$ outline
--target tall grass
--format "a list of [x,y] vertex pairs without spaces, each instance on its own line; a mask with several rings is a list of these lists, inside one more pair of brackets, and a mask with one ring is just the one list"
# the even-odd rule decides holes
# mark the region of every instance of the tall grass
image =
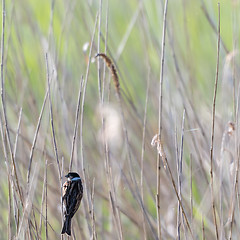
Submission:
[[[239,239],[240,216],[239,193],[239,126],[238,122],[239,102],[239,20],[240,3],[236,1],[220,1],[220,10],[217,1],[194,0],[170,1],[113,1],[103,0],[81,1],[73,0],[59,1],[1,0],[1,96],[0,123],[1,139],[0,210],[0,239]],[[83,179],[84,195],[81,205],[72,222],[72,237],[61,236],[62,219],[61,186],[65,180],[64,176],[69,170],[78,172]]]

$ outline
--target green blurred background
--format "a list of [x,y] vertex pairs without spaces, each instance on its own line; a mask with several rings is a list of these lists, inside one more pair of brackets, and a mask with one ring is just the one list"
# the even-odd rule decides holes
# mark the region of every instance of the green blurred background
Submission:
[[[157,239],[157,216],[155,202],[157,182],[157,150],[151,147],[151,139],[158,131],[158,108],[164,2],[160,0],[124,0],[120,1],[94,0],[79,1],[75,0],[6,0],[4,59],[3,66],[5,102],[11,145],[14,150],[20,111],[22,109],[15,159],[18,178],[25,204],[24,208],[13,185],[16,181],[15,176],[8,167],[12,164],[9,149],[4,155],[4,145],[7,147],[2,105],[1,115],[3,130],[0,149],[1,156],[0,195],[0,228],[1,232],[0,239],[14,238],[25,239],[60,239],[61,221],[60,183],[53,142],[48,98],[43,114],[33,157],[30,181],[32,185],[28,189],[27,176],[31,147],[47,87],[47,70],[46,65],[48,61],[53,116],[60,167],[64,174],[68,172],[81,76],[85,85],[87,76],[86,93],[83,118],[82,149],[80,127],[78,127],[73,162],[73,169],[83,175],[83,162],[85,170],[85,193],[83,202],[73,221],[74,235],[73,239],[119,239],[115,218],[109,198],[110,189],[106,169],[106,159],[102,134],[103,129],[101,116],[105,119],[107,131],[111,133],[108,140],[112,173],[112,183],[116,192],[114,201],[120,214],[123,235],[123,239]],[[201,239],[204,235],[201,224],[204,219],[206,239],[213,239],[215,235],[211,209],[209,183],[212,103],[216,71],[217,49],[218,2],[220,2],[221,24],[221,34],[219,79],[216,110],[215,141],[214,153],[216,177],[216,203],[218,216],[219,234],[228,238],[230,233],[228,222],[232,200],[234,177],[227,171],[238,158],[236,153],[238,146],[237,138],[223,139],[227,123],[232,120],[237,126],[239,70],[239,40],[240,2],[236,0],[222,1],[208,0],[169,0],[168,5],[163,88],[163,140],[172,171],[177,182],[177,163],[180,150],[182,118],[184,108],[186,112],[183,152],[182,195],[195,239]],[[161,215],[162,239],[175,239],[177,232],[177,200],[168,172],[161,168]],[[98,79],[98,60],[93,58],[98,51],[98,45],[101,52],[105,52],[114,62],[118,71],[124,116],[126,120],[133,166],[128,161],[126,143],[121,122],[121,113],[110,74],[103,61],[99,60],[102,103],[100,102]],[[143,187],[145,215],[142,220],[142,207],[137,196],[140,195],[141,181],[141,156],[143,156]],[[142,150],[144,114],[148,82],[149,86],[146,119],[146,133],[144,141],[144,156]],[[235,214],[235,221],[232,232],[234,240],[239,238],[239,207]],[[48,159],[47,170],[47,214],[44,209],[46,204],[45,191],[45,159]],[[91,41],[96,20],[96,27],[92,45],[92,54],[89,59]],[[184,222],[180,232],[189,236]],[[224,155],[223,145],[228,143],[228,153]],[[225,197],[218,199],[222,186]],[[130,171],[131,166],[136,180],[132,181]],[[223,164],[219,164],[222,158],[226,159]],[[89,60],[89,75],[86,74]],[[48,230],[46,234],[46,214]],[[146,229],[142,228],[145,220]],[[27,205],[27,201],[33,204]]]

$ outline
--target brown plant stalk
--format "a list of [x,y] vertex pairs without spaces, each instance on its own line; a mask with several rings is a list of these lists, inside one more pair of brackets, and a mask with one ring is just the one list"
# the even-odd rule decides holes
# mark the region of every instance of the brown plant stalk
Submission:
[[212,204],[212,208],[214,221],[216,237],[217,240],[219,239],[218,231],[218,227],[216,213],[214,195],[214,188],[213,183],[214,185],[213,172],[213,154],[214,140],[214,136],[215,118],[216,98],[218,82],[219,68],[219,61],[220,43],[220,3],[218,3],[218,33],[217,52],[217,57],[216,74],[214,92],[213,102],[212,115],[212,122],[211,139],[210,158],[211,163],[210,176],[211,195]]

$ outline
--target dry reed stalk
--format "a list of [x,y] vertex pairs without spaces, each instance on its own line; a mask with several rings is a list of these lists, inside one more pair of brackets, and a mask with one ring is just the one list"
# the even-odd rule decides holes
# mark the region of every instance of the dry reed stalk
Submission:
[[[0,128],[2,140],[3,146],[3,150],[4,154],[5,162],[6,167],[8,176],[8,182],[9,180],[11,181],[11,185],[12,191],[16,190],[17,191],[14,184],[11,173],[10,167],[8,161],[7,151],[6,146],[4,133],[2,121],[1,116],[0,114]],[[9,215],[8,216],[8,236],[12,234],[9,233],[10,222],[10,218],[11,214]],[[12,210],[11,209],[11,205],[10,207],[11,202],[9,198],[8,200],[8,211]],[[8,183],[8,191],[10,191],[10,188]],[[18,224],[17,222],[16,228],[18,229]]]
[[[109,197],[111,205],[114,218],[114,223],[115,223],[118,234],[118,238],[121,240],[124,239],[123,236],[122,225],[119,208],[117,202],[116,191],[115,187],[114,182],[111,165],[109,164],[109,182],[110,186]],[[108,158],[108,163],[109,163],[109,159]]]
[[[115,191],[114,180],[112,174],[110,159],[108,142],[106,141],[106,137],[104,133],[105,124],[104,119],[102,114],[101,112],[101,116],[102,130],[101,128],[103,138],[104,140],[104,145],[105,163],[107,180],[108,184],[109,198],[109,203],[110,201],[113,217],[114,223],[116,227],[118,238],[121,239],[123,238],[122,231],[122,226],[118,207],[116,207],[116,196]],[[101,108],[103,107],[104,97],[104,87],[105,77],[104,79],[105,73],[105,68],[104,66],[103,86],[101,86],[100,61],[99,57],[97,60],[98,78],[98,89]],[[97,51],[100,52],[101,20],[102,4],[102,0],[99,0],[99,13],[100,11],[98,30],[98,42]],[[107,43],[105,39],[105,52],[106,54],[107,48]],[[110,65],[111,60],[109,58],[108,61]],[[106,25],[108,24],[108,20],[107,18]],[[103,56],[108,57],[104,53]],[[104,60],[104,64],[108,62],[107,61],[105,62]],[[110,66],[107,63],[108,67]],[[93,235],[94,237],[94,232]]]
[[[13,203],[14,218],[16,229],[16,233],[18,230],[18,225],[19,221],[18,223],[19,215],[18,206],[16,198],[16,194],[14,190],[14,188],[12,185],[11,189],[12,187]],[[16,134],[14,148],[14,159],[16,158],[16,154],[17,148],[18,140],[20,129],[21,120],[22,116],[22,109],[21,107],[19,113],[18,124]],[[12,176],[14,174],[13,170],[12,172]]]
[[[119,80],[116,69],[112,61],[109,57],[102,53],[100,53],[95,56],[96,57],[102,57],[105,61],[108,67],[110,68],[112,76],[116,91],[117,95],[117,97],[120,107],[123,130],[125,136],[125,140],[127,149],[128,158],[130,169],[130,175],[131,179],[134,184],[135,188],[134,191],[132,188],[131,193],[132,193],[134,198],[136,199],[139,204],[141,208],[144,212],[146,215],[146,211],[142,203],[141,199],[141,195],[137,195],[139,191],[137,188],[137,185],[135,177],[133,170],[133,166],[130,148],[128,137],[128,132],[126,127],[126,123],[123,110],[122,103],[122,96],[121,96]],[[131,186],[129,185],[128,185],[129,187]],[[153,233],[155,232],[153,231],[152,231]],[[151,228],[151,223],[150,226]],[[136,190],[136,194],[135,192]]]
[[[18,176],[16,169],[16,165],[12,149],[10,137],[9,128],[8,123],[6,110],[5,95],[5,91],[4,72],[4,46],[5,40],[4,42],[5,36],[5,19],[6,13],[5,4],[5,0],[2,0],[2,24],[1,43],[1,70],[0,74],[1,82],[1,103],[3,114],[4,125],[5,129],[3,127],[2,121],[1,119],[2,132],[3,132],[2,136],[6,135],[7,145],[9,150],[11,161],[12,166],[11,167],[14,173],[16,185],[16,190],[19,196],[21,203],[22,206],[24,206],[22,193],[20,187]],[[2,138],[3,144],[5,144],[5,142],[4,138]],[[7,150],[6,146],[4,146],[5,151],[7,154],[6,150]],[[6,158],[6,161],[8,161],[8,158]],[[12,177],[11,181],[14,181]]]
[[[158,237],[153,226],[154,222],[154,221],[155,220],[151,221],[152,219],[149,218],[149,214],[146,209],[143,205],[141,199],[141,195],[136,190],[136,193],[130,184],[128,179],[127,178],[126,174],[121,170],[121,173],[126,183],[129,188],[129,189],[133,195],[134,198],[139,200],[139,204],[140,204],[144,213],[152,234],[152,237],[156,240],[158,240]],[[125,213],[123,209],[120,209],[122,213],[123,213],[130,218],[130,216],[128,216],[126,212]]]
[[14,148],[14,153],[13,151],[14,158],[15,160],[16,155],[18,140],[20,130],[20,126],[22,117],[22,108],[21,106],[19,113],[18,122],[16,134]]
[[[211,27],[217,36],[218,36],[219,33],[218,32],[219,29],[218,28],[214,23],[210,16],[205,3],[203,0],[201,0],[201,8],[205,16]],[[225,50],[226,54],[230,53],[229,52],[229,51],[221,37],[220,35],[220,40],[224,50]]]
[[[143,126],[142,143],[141,160],[141,170],[140,185],[141,193],[142,203],[144,206],[144,189],[143,182],[144,166],[144,162],[145,144],[146,131],[147,115],[147,110],[149,94],[150,78],[150,66],[148,71],[147,86],[145,103],[144,115]],[[142,208],[142,218],[143,224],[144,238],[145,240],[147,239],[146,224],[144,215],[144,211]]]
[[[45,194],[46,190],[45,191],[46,185],[46,178],[45,180],[46,176],[46,159],[45,161],[44,174],[43,183],[42,192],[41,203],[41,207],[39,213],[40,211],[39,226],[39,235],[43,234],[42,233],[42,218],[44,217],[43,215],[43,211],[45,198]],[[43,158],[45,158],[45,154],[44,153]]]
[[[116,69],[113,63],[109,57],[102,53],[100,53],[95,56],[96,57],[102,57],[105,61],[108,67],[110,68],[112,75],[113,80],[117,94],[117,98],[119,102],[121,113],[121,118],[123,127],[123,131],[124,131],[127,149],[128,154],[128,158],[130,169],[130,173],[131,179],[135,185],[136,190],[137,188],[137,186],[135,177],[133,173],[132,159],[131,156],[129,143],[128,139],[128,135],[127,131],[126,124],[123,111],[121,94],[120,90],[120,86],[118,77]],[[136,196],[133,189],[131,191],[133,195],[137,200],[138,198],[138,202],[145,214],[146,214],[146,211],[143,205],[141,200],[141,196]],[[118,211],[116,211],[115,215],[119,221],[115,223],[117,224],[118,222],[121,233],[120,237],[122,234],[120,218],[118,215],[119,214]],[[113,196],[110,194],[111,201],[112,205],[110,206],[114,207],[112,200],[113,200]],[[115,191],[115,188],[113,188],[113,191]],[[136,191],[136,195],[138,192],[139,191]],[[110,174],[111,172],[111,167],[110,169]]]
[[[166,25],[167,23],[167,14],[168,0],[165,0],[165,3],[163,17],[162,41],[161,50],[161,66],[159,88],[159,109],[158,128],[158,137],[161,142],[162,139],[162,125],[163,97],[163,78],[164,74],[165,46]],[[161,170],[160,159],[162,159],[164,163],[165,158],[159,156],[158,154],[157,163],[157,186],[156,201],[157,219],[158,237],[160,240],[162,239],[161,232],[161,220],[160,203],[161,175]]]
[[193,189],[192,182],[193,178],[192,163],[192,153],[190,156],[190,205],[191,219],[191,223],[193,227],[193,192],[192,187]]
[[205,240],[206,239],[205,234],[204,222],[203,215],[202,218],[202,239]]
[[216,98],[218,82],[219,68],[219,62],[220,42],[220,3],[218,3],[218,33],[217,52],[217,57],[216,74],[214,90],[213,102],[212,111],[212,121],[211,138],[210,157],[211,164],[210,175],[211,196],[212,204],[213,217],[214,221],[216,238],[217,240],[219,239],[218,228],[216,213],[214,195],[214,189],[213,170],[213,154],[214,136],[215,118]]
[[224,157],[224,153],[226,149],[225,145],[227,141],[227,137],[230,137],[233,133],[235,130],[235,124],[231,122],[229,122],[226,126],[222,137],[220,153],[219,168],[219,207],[220,211],[219,215],[220,223],[220,239],[223,239],[224,231],[224,212],[223,207],[224,209],[223,196],[225,195],[224,192],[224,186],[223,181],[224,183],[223,176],[223,171]]
[[[178,187],[178,194],[179,192],[179,181],[180,183],[179,178],[179,156],[178,141],[177,126],[177,122],[176,120],[175,133],[175,154],[177,170],[177,177],[178,177],[177,181]],[[179,239],[180,237],[180,226],[181,222],[180,215],[180,209],[181,211],[180,206],[178,202],[177,214],[176,229],[177,234],[176,239]]]
[[[5,19],[6,13],[5,4],[5,0],[2,0],[2,23],[1,44],[1,71],[0,75],[1,81],[1,103],[3,115],[3,122],[1,117],[0,123],[1,127],[1,133],[3,145],[3,149],[5,158],[6,166],[7,164],[8,179],[11,183],[11,188],[14,193],[15,190],[19,197],[21,205],[24,209],[24,205],[22,193],[20,187],[16,166],[14,155],[12,149],[8,123],[6,110],[5,95],[4,69],[4,56],[5,58],[4,46],[5,40],[4,42],[5,36]],[[10,168],[8,160],[7,149],[7,145],[9,150],[11,162],[11,168]],[[11,228],[10,221],[9,223],[9,228],[8,235],[11,239],[12,232],[11,234]],[[9,222],[10,220],[12,212],[11,207],[11,201],[9,207],[10,209],[9,214]],[[16,228],[18,229],[18,224],[17,222]],[[5,143],[5,139],[6,137],[7,144]],[[10,200],[11,195],[8,196],[10,201],[11,199]],[[9,189],[9,195],[10,194],[10,188]],[[16,198],[13,195],[14,199]],[[12,170],[13,174],[11,172]]]
[[[183,150],[184,132],[185,114],[185,110],[184,108],[182,122],[181,140],[180,146],[179,157],[177,162],[178,182],[178,192],[181,202],[182,200],[182,166]],[[180,240],[181,238],[180,234],[180,230],[181,224],[182,224],[184,232],[185,233],[184,221],[182,220],[181,222],[181,209],[180,204],[178,201],[178,206],[177,223],[177,238]]]
[[[99,8],[98,12],[99,10],[98,26],[98,38],[97,47],[97,51],[100,52],[101,33],[101,29],[102,15],[102,0],[99,0]],[[99,101],[101,104],[102,100],[102,86],[101,82],[100,65],[100,61],[98,58],[97,64],[98,72],[97,70],[98,76],[98,85]]]
[[188,219],[186,214],[181,200],[177,191],[177,188],[173,177],[172,172],[169,166],[167,158],[165,159],[167,167],[167,168],[170,174],[170,176],[175,192],[178,199],[178,201],[180,205],[184,219],[185,219],[187,225],[187,229],[188,228],[191,235],[191,238],[194,239],[193,236],[193,235]]
[[45,165],[45,175],[44,179],[45,183],[45,235],[47,240],[48,238],[48,223],[47,225],[48,217],[48,213],[47,208],[48,206],[47,202],[48,204],[47,199],[47,187],[48,183],[47,176],[47,168],[48,162],[46,158]]
[[36,189],[37,182],[38,178],[39,170],[39,165],[36,165],[35,169],[34,170],[33,176],[30,183],[29,184],[25,198],[24,206],[20,222],[18,231],[16,234],[16,239],[18,239],[22,237],[27,234],[30,235],[31,228],[30,225],[33,226],[32,220],[30,218],[31,212],[33,207],[34,207],[33,203],[33,199]]
[[59,161],[58,154],[56,139],[55,132],[53,117],[52,107],[52,103],[50,89],[50,85],[49,68],[48,57],[47,52],[45,56],[46,66],[46,74],[48,90],[49,104],[50,111],[50,115],[51,127],[53,140],[54,150],[56,158],[58,170],[60,185],[61,183],[61,173]]
[[122,230],[122,226],[120,216],[119,209],[116,205],[115,203],[116,201],[116,195],[114,181],[113,177],[112,172],[110,157],[110,151],[108,143],[106,140],[106,137],[104,133],[104,123],[103,116],[101,116],[102,118],[102,130],[104,142],[104,147],[105,161],[106,173],[108,186],[109,196],[109,201],[111,206],[113,217],[114,223],[116,227],[118,235],[118,238],[121,239],[123,238]]
[[7,233],[8,239],[12,239],[12,229],[11,231],[12,225],[11,220],[12,210],[12,206],[11,201],[12,203],[11,190],[10,177],[8,173],[8,228]]
[[[122,104],[122,96],[121,96],[119,80],[117,72],[115,66],[110,58],[103,53],[99,53],[94,57],[102,57],[105,61],[107,65],[111,72],[116,91],[117,95],[117,97],[120,107],[122,124],[125,137],[126,144],[127,150],[128,158],[130,169],[130,176],[133,183],[134,183],[135,189],[131,191],[133,195],[136,199],[143,211],[144,210],[145,211],[144,207],[141,200],[141,195],[136,195],[138,192],[137,185],[133,169],[133,165],[132,160],[130,148],[128,137],[128,133],[126,125],[126,121],[124,115]],[[121,227],[120,216],[118,216],[118,211],[115,213],[119,220],[118,221],[119,227],[121,231],[122,232]],[[113,200],[113,196],[111,194],[111,200]],[[136,194],[134,193],[136,190]],[[122,233],[121,232],[121,235],[122,237]],[[114,189],[113,189],[114,191],[116,190]],[[114,206],[113,203],[112,206]]]
[[[178,87],[179,93],[180,93],[184,108],[186,109],[186,115],[187,119],[190,119],[188,112],[188,108],[187,105],[189,106],[193,114],[194,121],[196,121],[198,126],[200,127],[201,133],[204,139],[204,142],[208,143],[207,142],[207,137],[205,133],[202,125],[199,119],[192,103],[190,100],[186,91],[187,87],[184,81],[177,59],[173,42],[173,37],[171,36],[169,31],[167,31],[169,39],[170,39],[170,45],[172,50],[172,54],[174,62],[174,64],[177,74],[178,74],[181,85]],[[198,161],[200,165],[201,171],[203,175],[207,185],[209,185],[208,181],[208,177],[204,169],[204,167],[202,159],[198,145],[198,141],[196,139],[192,134],[191,136],[192,140],[196,153],[198,157]],[[193,128],[191,126],[191,122],[189,120],[189,128]]]
[[79,121],[80,104],[82,92],[83,78],[83,77],[82,75],[80,82],[80,84],[78,96],[78,101],[76,110],[75,119],[74,133],[72,139],[72,145],[70,157],[69,172],[71,172],[72,168],[72,164],[73,160],[74,150],[75,144],[77,133]]
[[94,205],[94,201],[95,187],[94,189],[95,185],[95,179],[93,179],[92,189],[91,198],[92,207],[91,210],[92,226],[92,238],[90,239],[97,240],[96,224],[95,213]]
[[86,72],[85,79],[83,83],[83,89],[81,107],[80,116],[80,152],[81,164],[83,180],[84,190],[87,201],[87,207],[88,211],[86,212],[85,213],[85,217],[87,220],[89,232],[90,237],[93,234],[89,231],[91,230],[90,221],[90,217],[88,213],[90,212],[90,201],[89,192],[87,186],[87,181],[86,177],[85,164],[83,150],[83,117],[85,100],[87,84],[88,80],[90,65],[92,54],[93,43],[96,29],[98,17],[98,12],[95,19],[95,22],[91,40],[89,54],[87,67]]
[[47,97],[48,99],[49,89],[47,88],[44,98],[43,102],[39,116],[37,124],[34,135],[33,141],[31,147],[29,158],[28,170],[27,175],[27,182],[28,184],[30,180],[31,168],[33,157],[34,152],[36,145],[38,135],[43,114],[45,108]]
[[[61,198],[60,196],[61,200],[61,217],[62,221],[61,222],[63,227],[64,220],[63,222],[63,203],[62,199],[63,193],[63,186],[64,182],[63,184],[64,170],[64,157],[62,157],[62,161],[61,172]],[[61,233],[61,240],[63,240],[63,236]]]
[[[106,31],[105,35],[104,46],[105,46],[104,51],[105,55],[107,53],[107,49],[108,33],[108,23],[109,9],[108,0],[107,0],[106,15],[105,31]],[[107,87],[106,80],[106,66],[105,68],[106,63],[104,62],[103,79],[102,95],[102,99],[101,100],[103,104],[104,100],[104,96],[105,88],[105,84]],[[110,91],[109,86],[110,88],[110,80],[109,78],[108,85],[108,90],[109,90],[108,92],[107,101],[109,101]]]
[[163,144],[158,138],[158,134],[156,134],[153,138],[151,144],[153,146],[157,145],[158,154],[162,157],[160,158],[164,158],[164,162],[166,163],[166,168],[168,171],[169,172],[171,181],[176,195],[182,211],[184,219],[185,219],[186,223],[192,238],[193,240],[193,234],[187,217],[186,213],[184,209],[183,204],[178,193],[177,187],[175,181],[173,177],[173,175],[168,162],[167,157],[164,150]]
[[[117,204],[117,200],[115,188],[110,159],[109,153],[110,151],[109,146],[106,140],[106,135],[105,137],[104,130],[105,126],[104,121],[102,114],[101,115],[102,129],[101,129],[104,141],[104,145],[105,161],[107,180],[108,184],[109,198],[109,202],[111,203],[111,207],[113,216],[114,223],[116,227],[119,239],[123,239],[122,226],[119,209],[118,210]],[[104,58],[106,60],[104,61],[111,70],[113,78],[118,80],[118,75],[117,75],[115,67],[110,58],[105,55],[107,54],[102,53],[98,54],[94,57],[100,57]],[[100,102],[102,108],[103,106],[104,96],[102,99],[100,98]],[[100,79],[100,65],[98,65],[99,66],[98,71],[98,75]],[[99,92],[100,97],[102,92]],[[99,59],[99,58],[98,59],[98,63],[100,64]],[[119,82],[118,85],[119,87]]]
[[[240,157],[239,146],[238,134],[239,130],[239,119],[238,121],[239,116],[239,112],[237,109],[239,109],[239,105],[240,89],[240,85],[239,83],[238,89],[238,93],[236,106],[236,113],[235,120],[236,118],[235,128],[235,133],[236,131],[235,138],[235,161],[236,168],[235,175],[234,184],[232,192],[230,208],[229,210],[230,214],[230,222],[229,239],[231,240],[232,238],[233,225],[235,221],[234,216],[236,214],[234,214],[236,202],[236,198],[238,200],[239,190],[238,192],[239,183],[239,179],[238,181],[239,175],[239,169],[240,165],[239,160]],[[238,204],[238,207],[240,210],[239,206]],[[238,202],[240,201],[237,201]]]
[[[49,227],[51,228],[52,232],[54,232],[56,237],[56,238],[60,237],[60,236],[59,232],[56,232],[53,227],[49,222],[50,221],[46,221]],[[44,217],[43,213],[39,212],[41,211],[33,205],[33,209],[36,210],[37,213],[41,214],[44,221],[45,221],[46,218]],[[45,195],[45,189],[43,194]],[[40,233],[40,230],[39,231]]]
[[36,239],[39,240],[40,238],[38,228],[36,219],[35,212],[34,208],[32,208],[32,211],[34,223],[34,227],[33,227],[35,231],[34,234]]
[[[133,169],[133,166],[131,154],[129,141],[128,137],[128,133],[126,125],[126,121],[124,115],[122,104],[122,99],[120,89],[119,79],[118,76],[115,66],[112,61],[108,56],[103,53],[99,53],[94,57],[102,57],[105,61],[107,65],[111,72],[113,81],[114,82],[118,103],[119,101],[120,108],[121,118],[123,129],[123,130],[125,137],[125,142],[127,150],[128,161],[130,169],[130,175],[131,179],[134,184],[134,185],[137,190],[137,185]],[[119,212],[117,211],[115,215],[116,216],[117,216],[118,221],[117,221],[120,231],[120,238],[121,240],[123,236],[122,234],[122,230]],[[111,198],[112,200],[112,196],[110,194]],[[114,206],[113,203],[112,206]]]

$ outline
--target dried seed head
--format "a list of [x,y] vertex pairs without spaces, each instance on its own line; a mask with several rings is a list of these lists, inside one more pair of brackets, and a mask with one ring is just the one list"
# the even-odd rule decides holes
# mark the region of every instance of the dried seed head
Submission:
[[153,147],[157,146],[157,149],[158,153],[162,159],[164,166],[165,170],[166,168],[166,160],[167,160],[163,145],[162,141],[159,139],[159,135],[157,134],[156,133],[152,139],[151,144],[152,148]]
[[153,138],[152,137],[151,146],[154,147],[155,147],[158,141],[158,134],[155,134]]
[[105,54],[103,53],[99,53],[97,54],[96,54],[95,58],[100,57],[102,57],[105,61],[108,67],[111,71],[113,80],[117,93],[120,94],[120,87],[119,80],[116,69],[110,58]]

